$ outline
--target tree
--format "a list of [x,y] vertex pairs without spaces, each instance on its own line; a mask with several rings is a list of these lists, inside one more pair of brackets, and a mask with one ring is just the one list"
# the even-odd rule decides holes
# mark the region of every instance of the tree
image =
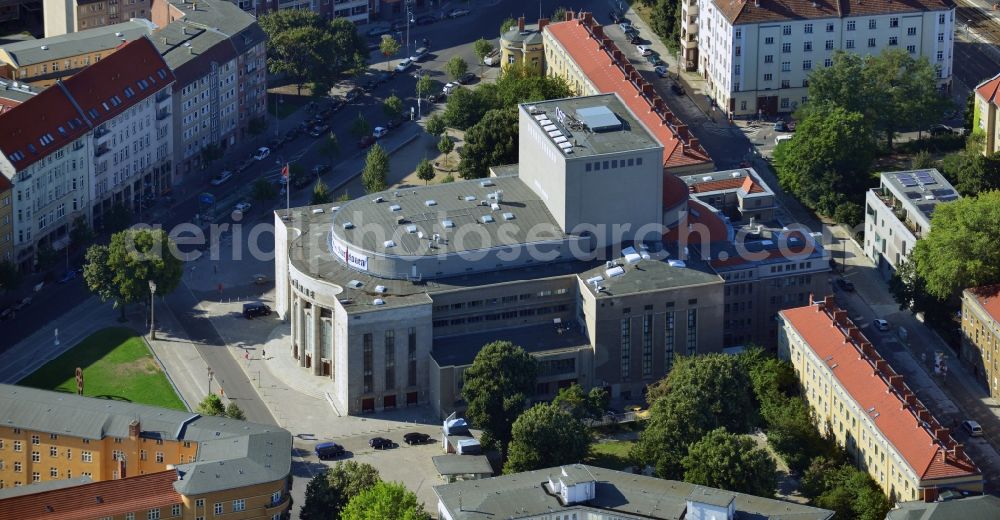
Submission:
[[503,20],[501,24],[499,33],[501,36],[507,32],[513,27],[517,26],[517,21],[513,18],[509,17]]
[[[323,71],[330,69],[334,58],[332,53],[333,45],[332,37],[321,29],[310,25],[286,29],[268,39],[268,71],[274,74],[285,74],[296,84],[297,94],[301,94],[302,85],[311,79],[322,77]],[[278,15],[279,11],[266,16]]]
[[463,76],[468,70],[468,64],[461,56],[455,55],[446,63],[446,71],[453,80],[457,80]]
[[70,243],[75,247],[88,243],[93,240],[94,234],[85,216],[79,214],[73,221],[70,233]]
[[445,131],[447,126],[443,117],[437,113],[433,113],[428,119],[427,117],[425,128],[428,133],[436,137],[442,135]]
[[350,131],[355,138],[360,139],[371,134],[372,130],[371,126],[363,114],[359,110],[357,117],[352,121]]
[[389,157],[380,145],[376,143],[368,151],[364,168],[362,174],[362,183],[367,193],[373,193],[387,189],[387,178],[389,170]]
[[558,405],[539,403],[519,416],[513,424],[508,456],[503,473],[516,473],[580,462],[588,454],[591,442],[591,437],[586,427],[576,418]]
[[379,49],[381,53],[386,59],[386,67],[388,72],[390,69],[390,64],[389,57],[397,54],[402,46],[400,44],[396,39],[389,35],[383,35],[379,45]]
[[336,134],[331,131],[320,143],[320,152],[331,161],[339,155],[341,151],[338,138],[337,138]]
[[652,29],[661,39],[671,51],[675,49],[680,39],[679,31],[680,23],[680,4],[679,0],[643,0],[644,5],[651,6],[649,22]]
[[934,166],[934,160],[930,153],[926,150],[921,150],[912,157],[910,167],[913,170],[926,169]]
[[441,137],[437,145],[438,150],[442,153],[444,157],[443,161],[446,169],[450,163],[450,155],[449,155],[454,148],[454,144],[450,137],[445,132]]
[[497,341],[485,345],[477,354],[472,364],[463,374],[464,384],[461,394],[468,405],[466,415],[474,425],[483,430],[482,442],[485,446],[499,450],[502,460],[506,460],[508,445],[511,439],[513,423],[524,409],[526,399],[535,392],[537,361],[520,347],[506,341]]
[[166,295],[172,292],[180,282],[183,271],[182,263],[176,254],[176,245],[162,229],[132,228],[112,235],[110,245],[92,245],[86,255],[87,262],[84,267],[84,278],[89,288],[103,300],[114,300],[124,319],[124,305],[149,298],[149,281],[156,282],[158,295]]
[[7,260],[0,261],[0,292],[12,291],[17,289],[20,285],[21,281],[21,275],[15,264]]
[[340,517],[344,520],[381,520],[389,518],[401,520],[429,520],[430,516],[424,509],[414,493],[408,490],[400,483],[379,482],[373,486],[361,491],[351,499],[344,508]]
[[779,404],[762,410],[767,427],[767,440],[774,450],[779,453],[791,469],[797,472],[805,471],[813,458],[827,453],[829,444],[820,434],[815,425],[810,407],[802,397],[782,398]]
[[582,387],[575,382],[569,386],[560,389],[552,404],[560,408],[579,420],[588,418],[595,419],[600,418],[608,407],[609,399],[607,391],[600,387],[593,387],[589,393],[585,393]]
[[259,18],[259,24],[268,37],[268,69],[273,73],[285,73],[295,81],[301,94],[301,85],[307,81],[313,81],[315,90],[322,91],[324,85],[328,87],[338,75],[356,66],[359,55],[363,64],[367,51],[366,41],[357,34],[356,26],[342,17],[328,21],[314,12],[307,10],[284,10],[271,12]]
[[976,140],[969,138],[970,146],[963,150],[947,155],[942,161],[942,171],[952,182],[956,189],[964,196],[973,196],[981,192],[1000,189],[1000,156],[983,156],[980,147],[970,143]]
[[213,393],[205,397],[198,405],[196,409],[196,412],[202,415],[217,416],[226,416],[226,409],[219,396]]
[[421,74],[418,79],[416,83],[416,93],[418,98],[422,97],[426,93],[430,92],[433,88],[433,80],[431,79],[429,74]]
[[310,89],[312,97],[323,98],[330,94],[332,86],[327,80],[323,79],[317,79],[312,82]]
[[682,461],[684,469],[684,480],[691,483],[765,497],[773,497],[776,484],[776,465],[765,449],[758,448],[752,437],[745,435],[736,435],[728,432],[722,427],[710,432],[700,440],[690,446],[687,454]]
[[892,505],[868,474],[840,461],[819,456],[812,463],[802,478],[802,492],[810,498],[813,505],[835,511],[836,518],[851,518],[861,520],[883,520]]
[[480,38],[474,42],[473,46],[476,57],[477,56],[480,67],[482,71],[483,61],[486,56],[492,52],[494,48],[491,42],[484,38]]
[[383,110],[387,118],[392,119],[398,118],[403,113],[403,104],[401,99],[393,93],[383,102]]
[[240,420],[246,420],[245,415],[241,408],[237,405],[235,401],[230,401],[226,407],[224,412],[225,416],[231,419]]
[[480,97],[475,92],[468,89],[460,88],[453,91],[448,97],[447,103],[443,114],[444,120],[448,126],[464,130],[469,128],[481,119],[488,109],[481,101]]
[[460,176],[465,179],[488,177],[490,166],[516,163],[518,159],[518,115],[514,108],[497,110],[491,110],[477,123],[466,131],[464,145],[459,154],[461,158],[459,169]]
[[900,310],[910,309],[915,313],[923,313],[925,323],[939,325],[943,327],[950,326],[954,314],[960,306],[956,298],[951,298],[943,302],[926,291],[926,285],[920,278],[916,270],[915,263],[912,258],[908,261],[904,261],[899,264],[889,281],[889,291],[899,306]]
[[996,247],[996,223],[1000,217],[1000,190],[981,193],[976,197],[968,197],[936,206],[932,217],[930,232],[917,241],[912,254],[918,280],[923,282],[927,293],[941,300],[957,295],[964,288],[1000,283],[1000,248]]
[[374,486],[380,482],[378,471],[372,465],[353,461],[342,461],[337,463],[332,467],[316,475],[308,484],[305,495],[305,502],[300,513],[300,520],[330,520],[340,518],[341,512],[350,500],[361,492]]
[[566,17],[568,10],[565,6],[558,6],[553,12],[551,16],[551,20],[555,23],[556,22],[564,21]]
[[416,169],[417,178],[424,181],[426,185],[429,181],[434,179],[435,173],[432,165],[430,161],[425,158],[418,165]]
[[974,130],[975,106],[975,101],[976,95],[975,91],[969,91],[963,111],[963,126],[965,135],[970,135]]
[[805,118],[800,124],[794,138],[776,147],[773,161],[779,181],[783,188],[790,191],[806,206],[831,216],[838,205],[846,200],[847,195],[860,196],[871,184],[869,170],[875,155],[874,139],[862,113],[849,111],[830,103],[811,105]]
[[332,201],[332,196],[326,184],[320,179],[317,180],[312,193],[311,205],[327,204]]
[[263,202],[274,198],[277,194],[273,183],[264,178],[260,178],[253,182],[251,190],[251,198],[258,202]]

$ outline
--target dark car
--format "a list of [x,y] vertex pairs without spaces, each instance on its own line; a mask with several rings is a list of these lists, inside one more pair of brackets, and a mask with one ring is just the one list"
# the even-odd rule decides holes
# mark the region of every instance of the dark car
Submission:
[[251,167],[256,162],[251,158],[245,160],[237,166],[236,173],[241,173],[245,171]]
[[425,99],[427,102],[432,103],[440,102],[446,99],[446,95],[442,92],[432,93],[427,95]]
[[929,133],[933,136],[955,135],[954,129],[949,126],[942,124],[935,124],[929,128]]
[[377,450],[381,450],[394,447],[393,441],[385,438],[379,437],[375,437],[369,440],[369,446]]
[[643,42],[641,38],[636,34],[632,34],[634,35],[628,35],[626,36],[629,43],[635,45],[641,44]]
[[855,289],[854,283],[850,281],[843,278],[836,278],[836,285],[841,289],[848,292],[853,292]]
[[361,89],[355,88],[348,91],[345,95],[345,102],[354,102],[362,94]]
[[330,171],[331,166],[327,164],[317,164],[311,170],[314,175],[318,176],[326,173]]
[[310,135],[315,138],[321,137],[325,132],[329,131],[330,127],[326,124],[318,124],[310,130]]
[[684,87],[676,83],[672,83],[670,87],[671,91],[676,95],[684,95],[685,93]]
[[417,25],[429,25],[437,22],[439,18],[432,16],[423,16],[416,18],[415,23]]
[[245,303],[243,306],[243,316],[247,319],[252,319],[259,316],[267,316],[271,314],[272,310],[268,305],[258,302],[253,303]]
[[378,27],[372,29],[367,32],[367,36],[371,38],[379,38],[384,35],[390,34],[391,30],[385,27]]
[[376,77],[376,83],[380,85],[385,83],[392,79],[392,75],[388,72],[380,72]]
[[659,66],[664,64],[660,56],[660,55],[655,52],[645,57],[646,61],[651,64],[655,66]]
[[457,79],[458,83],[463,84],[468,84],[475,80],[476,77],[474,73],[470,72],[467,72]]
[[376,140],[374,136],[370,135],[363,136],[358,142],[358,148],[364,149],[369,147],[374,144]]
[[292,187],[297,189],[305,187],[312,184],[315,179],[315,177],[307,175],[301,174],[292,177]]
[[620,22],[622,19],[622,14],[619,12],[613,10],[609,12],[609,17],[612,23],[616,24]]
[[280,149],[283,144],[283,139],[276,137],[268,140],[268,146],[271,150],[275,150]]
[[57,281],[60,283],[66,283],[73,280],[77,278],[77,273],[75,270],[71,270],[65,272],[63,276]]
[[402,125],[406,120],[406,119],[401,116],[392,119],[387,122],[387,126],[390,130],[398,127]]
[[427,442],[430,438],[428,434],[416,432],[411,432],[404,435],[404,442],[410,445],[419,444],[423,444]]
[[328,460],[345,454],[345,450],[344,447],[336,443],[330,442],[326,442],[315,445],[315,455],[321,460]]

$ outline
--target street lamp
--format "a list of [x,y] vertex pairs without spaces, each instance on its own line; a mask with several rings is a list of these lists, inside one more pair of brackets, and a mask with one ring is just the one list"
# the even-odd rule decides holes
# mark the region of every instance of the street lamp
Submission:
[[151,297],[151,306],[150,329],[150,340],[156,340],[155,331],[155,299],[156,285],[155,281],[149,279],[148,283],[150,291]]
[[208,394],[211,395],[212,391],[211,387],[214,374],[214,371],[210,368],[212,367],[207,367],[208,383]]

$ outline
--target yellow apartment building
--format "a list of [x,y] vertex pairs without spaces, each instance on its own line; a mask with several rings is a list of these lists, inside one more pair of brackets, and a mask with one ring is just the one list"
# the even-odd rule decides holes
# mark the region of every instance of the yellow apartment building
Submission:
[[[2,384],[0,387],[0,487],[0,518],[91,519],[180,518],[194,520],[224,516],[228,519],[280,520],[288,508],[291,436],[281,428],[146,406]],[[79,505],[54,517],[33,514],[63,507],[70,503]]]
[[973,131],[982,132],[984,139],[983,150],[984,156],[1000,152],[1000,73],[995,76],[983,82],[976,87],[976,92]]
[[548,19],[540,19],[538,24],[533,27],[526,27],[523,15],[516,25],[500,36],[501,62],[501,67],[515,63],[521,63],[527,68],[539,73],[544,72],[544,57],[542,37],[542,31],[549,21]]
[[974,368],[977,379],[986,385],[991,396],[995,398],[1000,396],[1000,327],[1000,284],[963,290],[962,299],[962,359]]
[[779,355],[791,361],[800,382],[803,394],[813,411],[822,431],[832,434],[837,443],[845,448],[859,468],[866,470],[893,502],[919,500],[934,502],[941,492],[948,490],[983,492],[983,478],[979,469],[950,434],[950,430],[940,424],[875,349],[848,317],[846,311],[837,308],[831,295],[822,300],[802,307],[780,311]]

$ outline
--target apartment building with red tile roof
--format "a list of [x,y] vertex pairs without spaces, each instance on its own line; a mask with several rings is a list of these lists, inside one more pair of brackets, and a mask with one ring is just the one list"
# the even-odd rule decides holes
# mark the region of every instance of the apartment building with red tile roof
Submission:
[[672,113],[652,85],[644,79],[612,40],[604,34],[603,29],[590,13],[580,13],[579,17],[566,21],[544,25],[542,32],[547,74],[563,77],[577,95],[593,95],[603,93],[617,93],[631,110],[654,134],[664,147],[664,171],[675,174],[706,172],[714,170],[713,162],[696,137],[692,135],[687,125]]
[[965,289],[962,294],[962,322],[961,326],[962,340],[961,358],[973,368],[976,379],[987,387],[991,397],[1000,397],[1000,284]]
[[948,489],[982,493],[984,480],[979,469],[948,429],[938,421],[850,319],[846,311],[837,307],[831,295],[815,303],[810,295],[809,305],[780,311],[779,355],[791,361],[803,389],[803,394],[816,414],[818,423],[846,448],[853,461],[870,474],[892,501],[922,500],[931,502]]
[[977,85],[975,89],[975,96],[974,127],[983,132],[985,138],[984,142],[983,153],[987,155],[1000,152],[1000,72],[997,75]]
[[178,511],[182,509],[183,496],[174,489],[173,483],[178,480],[178,473],[175,469],[123,479],[89,483],[51,489],[42,486],[38,492],[32,492],[32,486],[14,488],[17,495],[6,499],[0,491],[0,518],[27,520],[91,520],[101,518],[125,518],[129,512],[136,518],[151,518],[148,511],[159,511],[159,518],[180,517],[171,513],[174,508]]

